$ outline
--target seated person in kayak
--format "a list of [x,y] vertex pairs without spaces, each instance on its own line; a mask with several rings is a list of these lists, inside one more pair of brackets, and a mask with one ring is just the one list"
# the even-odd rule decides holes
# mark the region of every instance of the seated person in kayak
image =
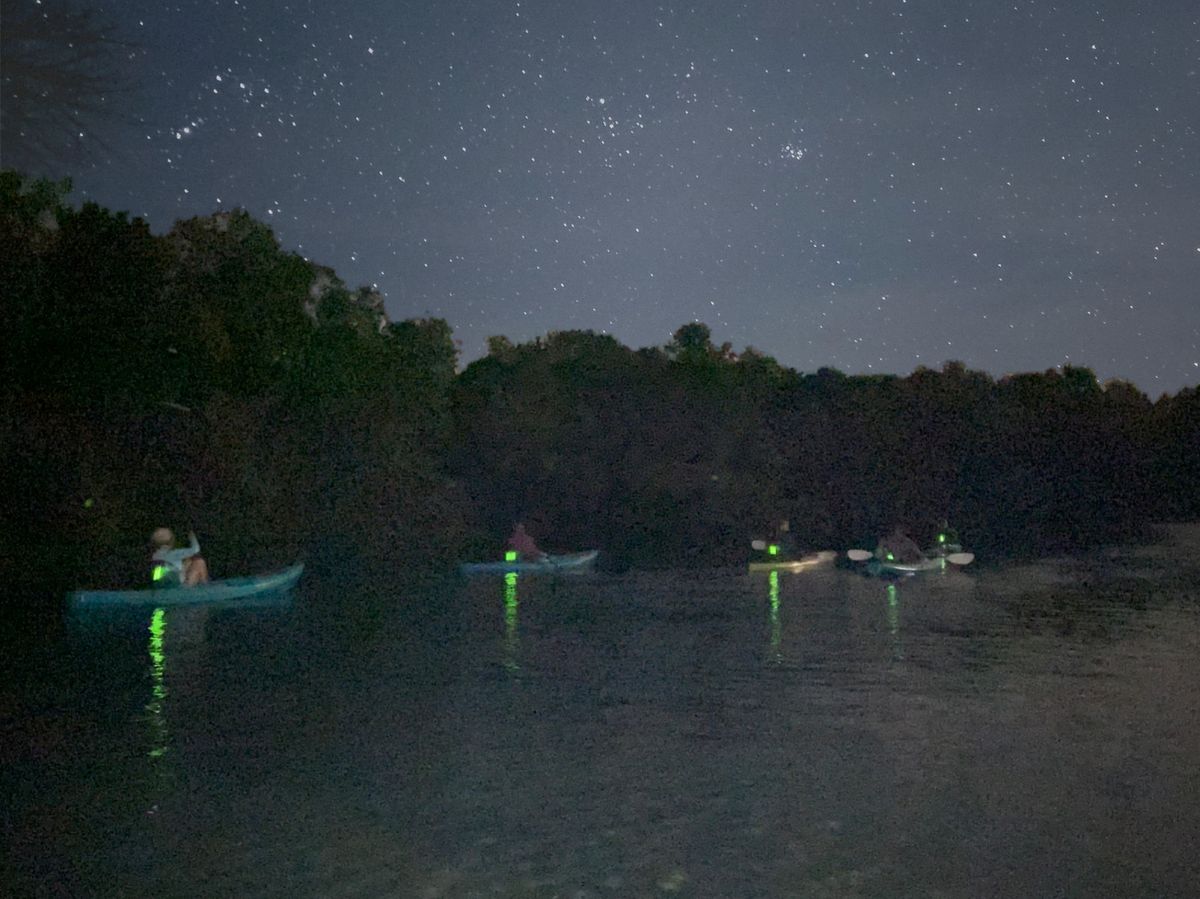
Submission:
[[768,561],[782,561],[796,558],[798,554],[796,543],[790,531],[790,523],[786,518],[776,524],[770,537],[764,541],[753,541],[752,545],[756,550],[760,545],[762,548],[760,555]]
[[189,533],[189,546],[176,548],[175,534],[168,528],[160,527],[153,532],[150,540],[155,549],[151,557],[153,585],[157,587],[164,586],[180,586],[189,587],[209,582],[209,574],[206,562],[200,554],[200,546],[194,533]]
[[520,561],[544,561],[548,555],[540,549],[534,540],[526,531],[523,523],[517,523],[507,542],[508,548],[516,552]]
[[961,551],[962,547],[956,530],[948,525],[947,520],[942,519],[939,524],[935,547],[938,553],[956,553]]
[[880,540],[875,551],[876,556],[879,560],[902,563],[912,563],[922,560],[924,556],[917,544],[910,538],[902,525],[896,524],[888,535]]

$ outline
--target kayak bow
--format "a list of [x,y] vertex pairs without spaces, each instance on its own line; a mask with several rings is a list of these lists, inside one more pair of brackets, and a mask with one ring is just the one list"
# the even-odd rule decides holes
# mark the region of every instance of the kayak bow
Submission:
[[783,571],[796,572],[817,567],[833,561],[837,554],[833,551],[828,550],[806,555],[799,559],[755,561],[749,563],[749,572],[755,572]]

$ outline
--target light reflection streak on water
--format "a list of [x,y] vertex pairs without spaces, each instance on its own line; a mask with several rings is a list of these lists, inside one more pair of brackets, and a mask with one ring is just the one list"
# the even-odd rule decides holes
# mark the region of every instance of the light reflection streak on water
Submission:
[[768,576],[769,592],[769,612],[771,660],[777,663],[781,660],[780,651],[781,633],[779,587],[779,575],[777,571],[770,571]]
[[504,592],[504,621],[503,662],[505,668],[512,672],[516,672],[521,669],[518,661],[519,649],[518,610],[519,601],[517,589],[518,577],[517,572],[507,572],[504,578],[505,583]]
[[900,603],[898,590],[896,584],[888,584],[886,589],[887,597],[887,609],[886,613],[889,632],[892,638],[893,657],[898,660],[904,658],[900,634]]
[[151,699],[145,706],[150,734],[148,756],[152,758],[159,758],[167,754],[169,735],[165,712],[167,689],[165,685],[165,657],[166,609],[159,607],[154,610],[149,625],[148,655],[150,659]]

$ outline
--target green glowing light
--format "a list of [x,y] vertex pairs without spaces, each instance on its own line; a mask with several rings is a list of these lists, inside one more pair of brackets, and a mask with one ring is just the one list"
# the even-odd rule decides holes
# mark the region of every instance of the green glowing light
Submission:
[[91,509],[94,505],[94,498],[86,498],[82,506],[86,509]]
[[886,557],[887,561],[894,561],[895,557],[893,553],[889,551],[886,553]]
[[155,565],[152,570],[152,579],[154,582],[158,582],[166,578],[170,570],[168,566],[162,565]]
[[518,553],[514,550],[507,550],[505,553],[505,562],[513,562],[517,560]]
[[939,533],[937,538],[939,543],[946,543],[946,535],[943,533]]
[[779,546],[776,544],[770,544],[768,547],[768,554],[772,556],[777,556],[779,553]]

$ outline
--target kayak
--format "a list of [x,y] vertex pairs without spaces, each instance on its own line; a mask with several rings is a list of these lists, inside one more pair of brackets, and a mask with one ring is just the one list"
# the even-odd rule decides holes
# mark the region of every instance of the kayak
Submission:
[[594,549],[581,552],[551,555],[540,561],[501,560],[486,562],[464,562],[459,565],[460,572],[465,575],[478,574],[515,572],[520,573],[564,573],[570,571],[583,571],[594,563],[599,551]]
[[75,612],[96,608],[151,606],[178,606],[204,604],[254,605],[257,600],[281,595],[294,586],[303,572],[304,565],[299,563],[281,571],[265,574],[216,580],[190,587],[145,588],[121,590],[77,590],[68,594],[68,610]]
[[877,559],[872,559],[867,566],[868,573],[882,575],[911,575],[922,572],[940,570],[944,569],[948,565],[945,557],[938,556],[936,557],[926,557],[917,561],[904,563]]
[[785,571],[796,572],[805,570],[829,563],[836,559],[837,553],[830,550],[805,555],[798,559],[777,559],[749,562],[749,572]]
[[950,552],[940,556],[926,556],[913,562],[889,562],[874,557],[862,550],[851,550],[848,554],[854,562],[866,562],[866,574],[887,577],[895,577],[920,574],[924,571],[941,571],[949,567],[960,568],[964,565],[970,565],[974,560],[974,552]]

